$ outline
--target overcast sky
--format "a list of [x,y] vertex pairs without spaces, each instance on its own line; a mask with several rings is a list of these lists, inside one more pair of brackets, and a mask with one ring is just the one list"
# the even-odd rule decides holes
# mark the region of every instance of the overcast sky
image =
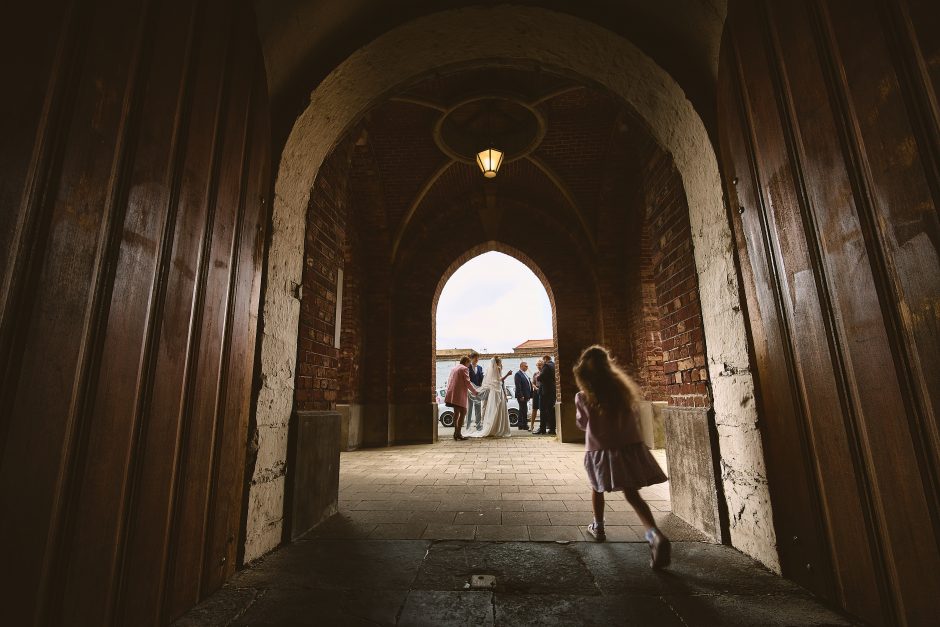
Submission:
[[550,302],[542,284],[527,266],[507,255],[497,252],[488,252],[471,260],[459,268],[445,285],[438,305],[436,338],[437,349],[472,348],[482,352],[507,352],[528,339],[548,339],[552,337],[552,323]]

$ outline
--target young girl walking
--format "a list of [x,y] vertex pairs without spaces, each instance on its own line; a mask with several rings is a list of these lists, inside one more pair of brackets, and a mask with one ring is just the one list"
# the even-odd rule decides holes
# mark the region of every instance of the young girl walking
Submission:
[[599,543],[606,539],[604,527],[604,492],[622,491],[646,529],[645,537],[651,548],[650,566],[655,569],[668,566],[671,559],[671,543],[656,525],[649,507],[637,491],[642,487],[665,482],[667,478],[643,441],[640,429],[638,404],[642,397],[638,386],[612,359],[605,348],[594,345],[584,351],[574,369],[575,378],[580,390],[575,399],[577,426],[586,432],[586,451],[584,461],[591,488],[594,519],[587,531]]

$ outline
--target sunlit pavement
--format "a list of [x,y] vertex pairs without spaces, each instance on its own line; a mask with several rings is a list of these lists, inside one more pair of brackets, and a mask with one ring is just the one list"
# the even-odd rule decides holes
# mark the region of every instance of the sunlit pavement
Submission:
[[[437,539],[528,541],[582,541],[589,539],[584,530],[592,520],[590,493],[583,466],[584,444],[563,444],[550,436],[536,436],[514,429],[511,438],[452,440],[452,430],[442,429],[438,444],[361,450],[342,454],[340,469],[340,514],[314,531],[314,536],[340,538]],[[608,541],[641,542],[644,529],[622,495],[610,494],[607,499],[605,519]],[[641,493],[648,501],[658,521],[670,536],[681,540],[704,540],[702,535],[671,514],[668,483],[643,489]],[[666,467],[664,451],[653,452],[662,466]]]

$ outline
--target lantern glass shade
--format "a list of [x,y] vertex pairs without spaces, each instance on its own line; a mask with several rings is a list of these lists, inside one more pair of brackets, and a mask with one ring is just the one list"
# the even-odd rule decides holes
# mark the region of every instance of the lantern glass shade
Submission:
[[478,165],[486,178],[491,178],[495,177],[503,159],[503,152],[494,148],[487,148],[477,153],[476,160]]

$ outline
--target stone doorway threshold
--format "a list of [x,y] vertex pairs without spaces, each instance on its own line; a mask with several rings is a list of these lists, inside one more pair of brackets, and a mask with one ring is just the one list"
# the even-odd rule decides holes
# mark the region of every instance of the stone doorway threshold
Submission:
[[[404,540],[338,540],[311,538],[281,548],[233,577],[222,589],[175,623],[177,627],[224,625],[641,625],[645,626],[784,625],[852,625],[851,621],[827,608],[794,583],[774,575],[730,547],[694,542],[675,542],[672,568],[656,572],[648,568],[648,548],[638,543],[567,543]],[[475,575],[489,575],[493,589],[473,591],[468,585]]]
[[[592,520],[590,492],[583,466],[584,444],[564,444],[549,436],[537,436],[514,430],[511,438],[453,440],[449,429],[437,444],[370,449],[342,453],[340,468],[339,513],[310,532],[310,537],[341,538],[572,542],[590,540],[584,529]],[[641,490],[661,528],[671,539],[681,541],[706,541],[705,536],[671,513],[668,482]],[[607,495],[605,520],[608,542],[642,542],[644,529],[636,515],[620,493]],[[662,468],[667,470],[664,450],[653,451]]]

